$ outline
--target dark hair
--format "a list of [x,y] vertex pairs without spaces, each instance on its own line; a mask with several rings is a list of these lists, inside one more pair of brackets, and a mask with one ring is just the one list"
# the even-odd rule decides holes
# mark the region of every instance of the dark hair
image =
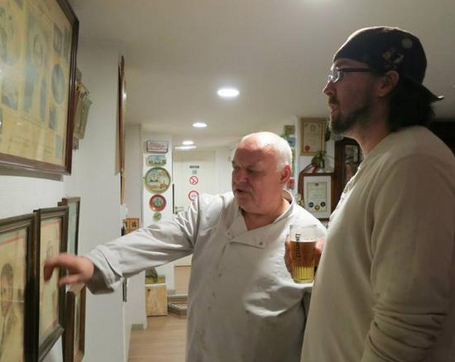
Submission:
[[2,268],[1,274],[1,278],[6,277],[9,285],[12,285],[13,283],[13,269],[10,263],[5,263],[3,267]]
[[389,123],[390,131],[393,132],[405,127],[416,125],[419,125],[427,127],[434,117],[434,112],[432,104],[435,100],[427,93],[422,91],[416,87],[409,81],[404,78],[401,78],[396,87],[390,95],[390,100]]

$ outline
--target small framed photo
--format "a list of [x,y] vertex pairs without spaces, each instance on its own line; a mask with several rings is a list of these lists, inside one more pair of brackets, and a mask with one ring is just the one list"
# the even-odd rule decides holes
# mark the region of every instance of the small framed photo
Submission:
[[46,259],[66,251],[67,247],[68,213],[67,206],[43,209],[36,210],[38,220],[38,241],[39,249],[38,253],[39,259],[39,327],[38,333],[39,349],[39,360],[42,361],[44,357],[63,333],[64,325],[65,286],[58,287],[58,280],[63,274],[63,270],[54,273],[49,281],[45,283],[42,271]]
[[79,231],[80,209],[80,197],[68,197],[62,199],[62,201],[58,203],[58,206],[68,206],[68,237],[67,252],[76,255],[78,254],[78,243]]
[[302,118],[301,121],[301,141],[302,139],[300,155],[316,155],[321,151],[325,151],[325,134],[327,125],[327,121],[322,118]]
[[299,192],[302,196],[304,208],[316,217],[316,218],[324,220],[329,218],[333,208],[333,184],[332,179],[333,175],[330,173],[318,173],[310,174],[301,172],[299,176],[299,183],[298,188]]
[[153,153],[166,154],[168,151],[168,145],[169,145],[168,141],[161,141],[147,140],[145,144],[146,146],[146,152],[149,153]]
[[86,300],[86,287],[82,284],[76,284],[71,286],[67,293],[66,316],[64,337],[63,338],[63,348],[64,362],[81,362],[84,356],[85,348],[85,322]]
[[38,302],[38,295],[36,287],[36,277],[38,270],[36,255],[36,215],[30,214],[0,220],[0,282],[1,286],[0,305],[0,361],[13,361],[36,362],[38,358],[38,346],[36,337],[38,326],[37,310]]

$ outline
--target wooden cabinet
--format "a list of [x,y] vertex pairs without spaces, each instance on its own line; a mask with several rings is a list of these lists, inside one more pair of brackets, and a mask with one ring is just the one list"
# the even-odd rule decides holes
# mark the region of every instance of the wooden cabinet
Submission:
[[357,171],[359,165],[363,158],[362,152],[360,147],[356,141],[348,138],[343,138],[343,139],[335,142],[335,159],[334,182],[334,205],[337,205],[343,190],[346,184],[349,180]]
[[147,316],[163,316],[168,314],[167,301],[167,291],[165,283],[159,283],[155,284],[145,284],[146,292],[146,312]]

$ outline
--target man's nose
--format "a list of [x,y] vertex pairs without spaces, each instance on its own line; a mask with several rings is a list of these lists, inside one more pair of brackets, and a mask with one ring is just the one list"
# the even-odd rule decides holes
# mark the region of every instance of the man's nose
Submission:
[[323,89],[322,91],[325,95],[329,96],[334,95],[335,88],[334,87],[334,83],[330,81],[327,81],[327,83]]

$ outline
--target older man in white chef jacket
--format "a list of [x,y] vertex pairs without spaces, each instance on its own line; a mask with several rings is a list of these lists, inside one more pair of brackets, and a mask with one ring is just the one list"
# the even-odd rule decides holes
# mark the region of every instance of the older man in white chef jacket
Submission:
[[62,278],[60,284],[85,282],[93,293],[111,291],[121,280],[145,269],[162,265],[193,253],[191,279],[189,284],[187,362],[299,362],[305,321],[303,305],[304,286],[293,282],[284,265],[284,240],[292,223],[303,225],[316,224],[324,236],[325,230],[318,220],[298,205],[284,187],[290,178],[292,157],[290,148],[286,141],[272,133],[261,132],[245,136],[237,147],[233,161],[232,192],[216,196],[202,195],[184,212],[179,213],[171,220],[164,220],[96,248],[82,258],[64,254],[46,261],[45,278],[49,278],[54,267],[63,267],[69,270],[69,276]]

